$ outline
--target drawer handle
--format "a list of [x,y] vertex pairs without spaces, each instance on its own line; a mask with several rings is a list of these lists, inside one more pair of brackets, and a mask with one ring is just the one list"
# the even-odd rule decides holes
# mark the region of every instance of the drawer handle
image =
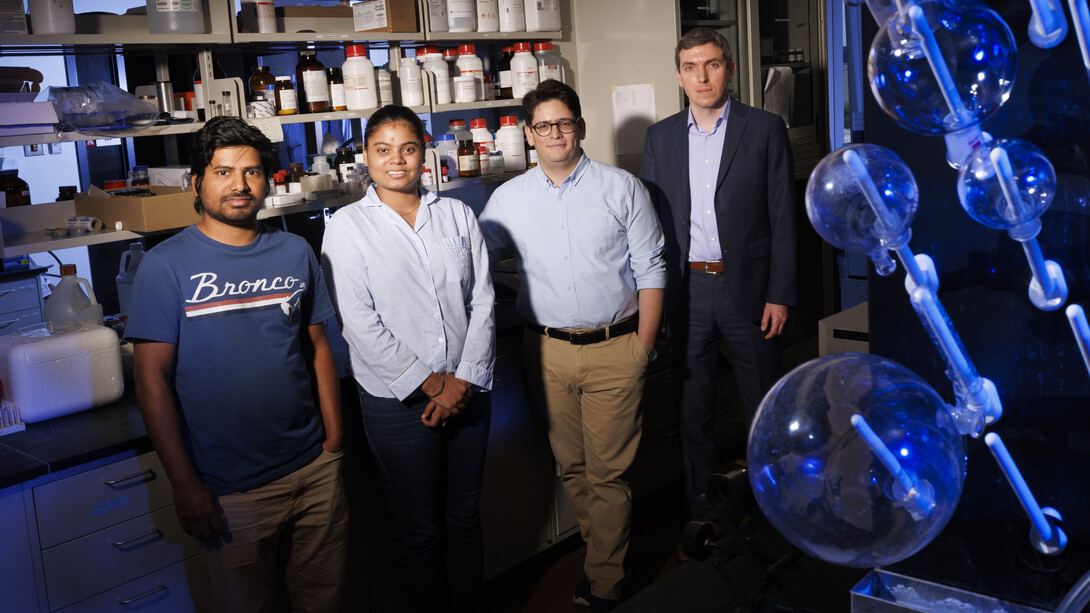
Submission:
[[121,605],[127,605],[148,597],[158,592],[165,590],[166,588],[164,584],[160,583],[155,587],[142,593],[126,599],[119,599],[118,602]]
[[13,324],[17,323],[17,320],[9,320],[1,322],[0,323],[0,329],[6,328],[7,327]]
[[120,484],[124,482],[139,478],[152,477],[154,476],[154,471],[150,468],[144,468],[142,471],[118,478],[106,480],[103,483],[108,486],[112,486]]
[[153,528],[143,533],[118,541],[110,541],[110,544],[117,548],[121,548],[135,541],[137,541],[153,535],[162,535],[158,528],[153,527]]
[[0,298],[12,293],[17,290],[5,290],[1,292],[0,293]]

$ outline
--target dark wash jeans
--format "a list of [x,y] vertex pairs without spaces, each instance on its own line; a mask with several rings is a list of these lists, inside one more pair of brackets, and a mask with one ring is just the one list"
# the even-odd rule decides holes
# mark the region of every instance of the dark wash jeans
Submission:
[[444,428],[427,428],[420,419],[427,402],[427,398],[401,400],[371,396],[361,388],[360,394],[364,426],[371,450],[379,469],[395,531],[395,558],[402,591],[412,611],[422,613],[480,611],[483,576],[483,549],[478,504],[491,415],[491,394],[476,393],[463,413],[450,419]]

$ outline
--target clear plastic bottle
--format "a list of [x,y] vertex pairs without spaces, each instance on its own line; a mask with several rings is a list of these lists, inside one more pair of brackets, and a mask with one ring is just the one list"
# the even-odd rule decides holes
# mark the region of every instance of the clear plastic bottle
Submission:
[[375,69],[376,84],[378,92],[378,106],[385,106],[393,103],[393,95],[392,78],[386,67],[382,66]]
[[501,32],[520,32],[526,29],[524,0],[499,0],[499,19]]
[[328,112],[330,108],[327,82],[324,65],[316,59],[316,52],[312,50],[305,50],[300,53],[300,60],[296,67],[296,80],[299,98],[299,107],[302,112],[311,113]]
[[510,46],[504,46],[501,51],[502,55],[498,63],[499,89],[499,98],[504,99],[512,99],[512,85],[511,60],[513,57],[513,48]]
[[399,81],[400,85],[401,101],[404,106],[418,106],[423,105],[424,101],[422,89],[421,70],[414,57],[405,57],[400,59],[399,70]]
[[367,50],[365,45],[359,44],[345,47],[346,60],[342,65],[341,70],[344,86],[346,106],[348,110],[360,110],[374,108],[379,106],[375,69],[372,63],[367,56]]
[[537,61],[531,53],[531,45],[527,42],[519,42],[514,45],[514,55],[511,61],[512,85],[512,97],[519,100],[527,93],[535,89],[539,82]]
[[421,68],[433,74],[436,82],[436,98],[435,103],[440,104],[450,104],[452,100],[452,83],[448,66],[435,46],[424,46],[421,51],[423,58],[423,62]]
[[498,32],[500,27],[498,1],[496,0],[476,0],[476,6],[477,32]]
[[473,32],[476,25],[476,4],[475,0],[447,0],[447,6],[448,28],[449,32]]
[[488,129],[486,118],[475,118],[470,120],[470,131],[474,144],[479,146],[484,145],[490,153],[495,150],[495,145],[493,133]]
[[555,51],[552,42],[533,43],[534,54],[538,64],[539,82],[543,82],[549,79],[553,79],[563,82],[563,69],[561,64],[560,57]]
[[94,292],[89,282],[85,279],[76,277],[77,270],[75,265],[67,264],[60,267],[61,280],[46,299],[43,314],[45,320],[51,322],[92,322],[101,324],[103,320],[103,306],[97,302]]
[[464,44],[459,46],[458,50],[459,54],[456,64],[458,68],[458,76],[472,76],[475,81],[475,101],[485,101],[483,63],[481,59],[476,55],[476,47],[472,44]]
[[517,116],[509,115],[500,117],[500,130],[496,133],[495,144],[496,148],[503,154],[504,172],[516,172],[524,170],[526,166],[525,136],[523,130],[519,128]]

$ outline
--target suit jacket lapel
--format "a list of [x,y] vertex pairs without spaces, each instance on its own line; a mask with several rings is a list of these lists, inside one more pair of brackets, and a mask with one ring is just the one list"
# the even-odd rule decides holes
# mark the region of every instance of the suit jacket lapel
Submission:
[[717,191],[721,188],[741,141],[748,122],[745,117],[747,106],[732,98],[728,113],[727,128],[721,160],[718,173],[716,187]]

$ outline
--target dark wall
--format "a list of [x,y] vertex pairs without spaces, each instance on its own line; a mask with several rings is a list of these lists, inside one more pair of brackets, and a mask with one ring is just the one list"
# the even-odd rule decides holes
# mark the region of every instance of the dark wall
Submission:
[[[982,440],[968,439],[967,482],[957,511],[945,532],[923,551],[895,567],[900,572],[1052,610],[1081,575],[1090,569],[1090,523],[1086,518],[1090,481],[1084,469],[1090,462],[1090,379],[1062,309],[1048,313],[1037,310],[1026,297],[1030,274],[1021,246],[1001,231],[978,225],[961,209],[956,192],[957,173],[946,164],[943,139],[914,134],[894,123],[867,94],[865,132],[867,142],[891,148],[907,162],[919,183],[920,201],[910,247],[934,258],[940,277],[940,298],[979,373],[997,383],[1005,414],[989,431],[999,432],[1042,506],[1056,507],[1066,519],[1071,545],[1057,558],[1039,558],[1028,548],[1028,522]],[[1048,155],[1058,175],[1058,193],[1043,217],[1039,243],[1046,258],[1056,260],[1065,270],[1070,302],[1090,307],[1090,264],[1087,254],[1090,147],[1090,90],[1073,27],[1060,47],[1041,51],[1028,41],[1029,2],[1013,0],[985,2],[1008,23],[1018,44],[1018,69],[1011,98],[983,127],[995,137],[1018,137],[1037,145]],[[944,373],[945,364],[910,306],[903,284],[903,267],[889,277],[870,276],[870,351],[903,363],[929,381],[944,398],[953,403],[952,387]],[[864,43],[868,48],[878,28],[868,15],[864,21]]]

